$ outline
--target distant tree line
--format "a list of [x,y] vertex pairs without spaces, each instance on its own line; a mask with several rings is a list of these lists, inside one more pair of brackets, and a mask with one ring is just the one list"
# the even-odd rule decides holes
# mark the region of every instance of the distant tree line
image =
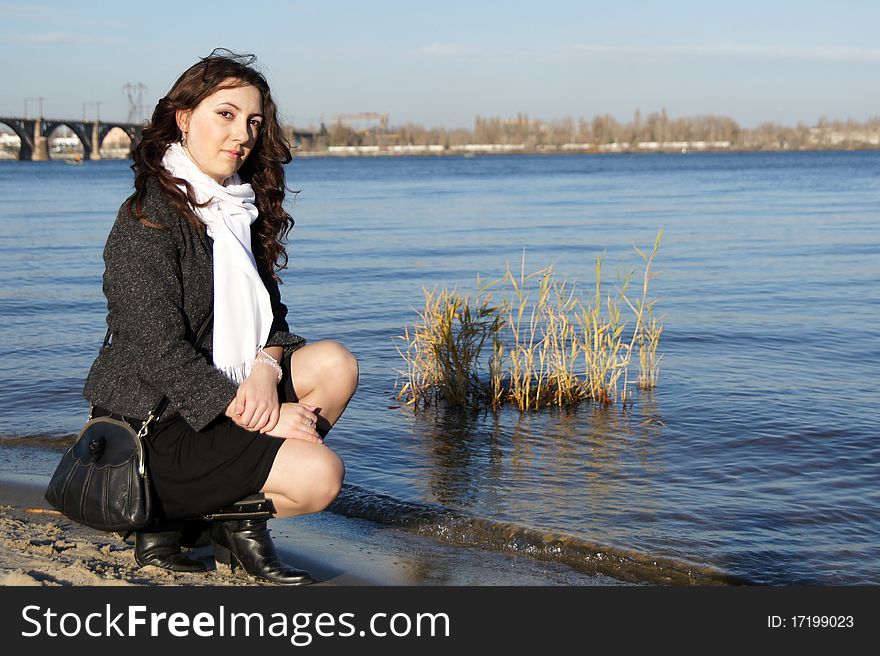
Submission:
[[446,148],[461,147],[468,144],[522,145],[524,150],[593,149],[602,150],[614,145],[618,149],[675,148],[685,143],[701,143],[705,148],[756,149],[859,148],[880,146],[880,115],[863,122],[819,119],[815,125],[798,124],[792,127],[768,122],[753,128],[743,128],[732,118],[712,115],[670,118],[664,109],[644,116],[638,110],[631,121],[621,122],[607,114],[595,117],[590,120],[568,118],[546,121],[530,118],[524,113],[512,118],[476,116],[473,129],[426,128],[420,125],[408,123],[382,130],[377,127],[358,128],[343,124],[324,126],[314,136],[302,140],[303,150],[326,150],[330,147],[347,146],[369,146],[374,147],[442,145]]

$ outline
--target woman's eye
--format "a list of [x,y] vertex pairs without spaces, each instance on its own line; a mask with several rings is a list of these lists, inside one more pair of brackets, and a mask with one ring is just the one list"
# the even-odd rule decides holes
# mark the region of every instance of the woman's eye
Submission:
[[233,113],[227,110],[223,110],[218,113],[225,118],[231,118]]
[[250,124],[256,128],[257,129],[261,129],[262,125],[261,121],[257,120],[252,120]]

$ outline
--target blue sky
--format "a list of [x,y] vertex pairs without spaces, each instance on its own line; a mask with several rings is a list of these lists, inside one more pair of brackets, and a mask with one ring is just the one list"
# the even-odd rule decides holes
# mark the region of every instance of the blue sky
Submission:
[[94,117],[98,100],[102,118],[126,119],[129,104],[121,88],[128,82],[146,84],[145,103],[150,110],[183,70],[217,46],[256,54],[288,122],[304,128],[334,114],[366,111],[387,112],[393,125],[412,122],[427,126],[472,127],[474,116],[514,116],[520,111],[538,119],[587,118],[606,113],[626,122],[638,108],[644,115],[665,107],[671,117],[713,114],[730,116],[747,128],[765,121],[812,124],[820,117],[863,120],[880,114],[880,1],[664,1],[612,0],[503,2],[445,0],[441,2],[329,0],[310,2],[160,0],[132,3],[124,1],[36,1],[0,4],[0,115],[22,116],[26,98],[42,97],[45,116],[71,118]]

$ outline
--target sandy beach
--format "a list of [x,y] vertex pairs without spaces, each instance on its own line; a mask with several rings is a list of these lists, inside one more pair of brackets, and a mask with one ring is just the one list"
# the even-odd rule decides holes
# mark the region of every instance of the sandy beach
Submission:
[[232,576],[226,571],[212,571],[209,576],[176,573],[153,567],[140,568],[134,561],[132,539],[124,543],[117,534],[99,532],[72,522],[50,507],[42,498],[42,481],[32,477],[19,476],[5,479],[0,487],[0,585],[60,585],[65,586],[100,585],[243,585],[249,582]]
[[[620,585],[615,579],[584,575],[562,565],[478,549],[458,547],[365,520],[354,519],[326,512],[306,517],[274,520],[270,523],[278,551],[287,562],[307,570],[327,585]],[[0,473],[0,586],[103,586],[107,585],[172,586],[252,586],[266,583],[215,568],[210,547],[194,550],[194,554],[207,562],[211,570],[202,574],[180,574],[153,567],[140,568],[133,559],[133,537],[124,543],[118,534],[100,532],[77,524],[54,511],[42,497],[49,478],[37,475]]]

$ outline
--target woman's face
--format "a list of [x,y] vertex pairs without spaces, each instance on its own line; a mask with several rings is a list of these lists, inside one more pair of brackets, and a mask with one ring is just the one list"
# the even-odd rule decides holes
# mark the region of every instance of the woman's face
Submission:
[[[191,110],[179,110],[176,115],[178,126],[185,135],[186,149],[190,156],[202,171],[221,184],[239,169],[252,151],[258,139],[263,118],[262,95],[256,87],[249,85],[229,88],[222,88],[205,98],[198,106]],[[233,79],[226,83],[235,83]]]

